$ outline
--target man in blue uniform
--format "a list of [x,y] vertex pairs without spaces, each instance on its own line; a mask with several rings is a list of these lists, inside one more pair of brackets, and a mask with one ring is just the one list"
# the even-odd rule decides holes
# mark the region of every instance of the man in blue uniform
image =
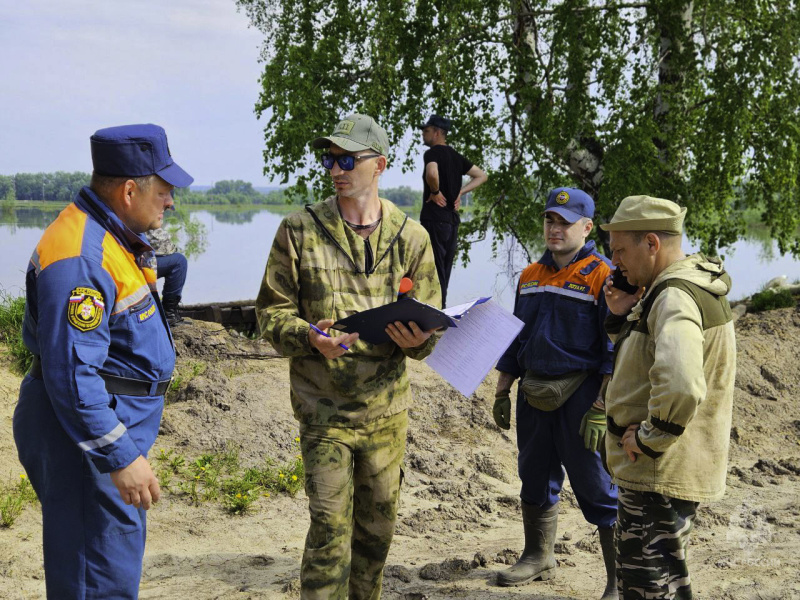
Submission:
[[165,393],[174,367],[175,353],[164,312],[157,298],[153,252],[143,232],[161,226],[164,210],[172,206],[172,188],[187,186],[194,180],[172,160],[163,128],[154,125],[131,125],[98,130],[91,138],[93,169],[91,182],[45,231],[31,258],[26,275],[26,310],[23,328],[24,343],[34,355],[34,364],[22,383],[12,425],[20,459],[41,502],[43,518],[43,542],[47,597],[60,599],[132,599],[137,597],[145,542],[145,511],[160,497],[159,484],[146,458],[158,432]]
[[617,496],[597,451],[605,428],[602,410],[603,391],[612,367],[612,346],[602,327],[608,312],[602,287],[611,270],[608,260],[597,252],[593,241],[585,242],[593,227],[594,203],[585,191],[561,187],[550,192],[545,209],[544,232],[547,250],[538,262],[530,265],[521,273],[514,313],[526,325],[498,362],[499,377],[493,414],[498,427],[510,429],[511,383],[519,379],[516,414],[525,548],[517,564],[498,574],[498,585],[515,586],[553,577],[556,565],[553,552],[557,526],[558,502],[565,470],[586,521],[598,527],[608,581],[602,599],[617,599],[613,536]]

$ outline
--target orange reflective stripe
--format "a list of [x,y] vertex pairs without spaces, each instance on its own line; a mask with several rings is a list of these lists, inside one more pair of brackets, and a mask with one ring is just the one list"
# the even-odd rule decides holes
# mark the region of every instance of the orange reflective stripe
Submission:
[[137,265],[133,254],[123,248],[110,233],[106,232],[102,243],[103,249],[103,267],[111,276],[116,283],[117,295],[111,314],[116,314],[131,306],[145,297],[150,293],[150,288],[143,273]]
[[141,269],[144,274],[145,279],[152,289],[157,289],[155,288],[157,281],[157,276],[155,270],[145,267]]
[[80,257],[87,215],[72,203],[61,212],[57,218],[45,231],[36,249],[34,256],[39,258],[33,262],[37,269],[37,273],[53,263],[63,259]]

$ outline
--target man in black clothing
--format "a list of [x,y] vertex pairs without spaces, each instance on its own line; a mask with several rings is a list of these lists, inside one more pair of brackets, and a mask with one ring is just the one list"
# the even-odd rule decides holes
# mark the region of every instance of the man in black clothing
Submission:
[[[450,120],[433,114],[424,125],[420,125],[424,144],[430,148],[423,155],[425,166],[423,177],[423,206],[420,216],[420,222],[429,233],[442,292],[442,307],[446,306],[446,295],[457,246],[457,236],[460,220],[458,212],[460,208],[462,195],[475,189],[487,180],[487,175],[482,169],[472,163],[446,143],[446,136],[452,125]],[[462,175],[467,175],[472,179],[462,187]]]

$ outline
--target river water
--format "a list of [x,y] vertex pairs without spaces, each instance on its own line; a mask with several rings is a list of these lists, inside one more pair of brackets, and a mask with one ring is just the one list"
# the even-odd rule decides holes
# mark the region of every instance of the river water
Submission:
[[[224,212],[199,210],[191,214],[206,226],[205,250],[190,257],[188,278],[184,290],[183,303],[252,299],[256,296],[274,234],[284,215],[264,210],[247,212],[233,211]],[[497,256],[493,256],[491,238],[473,243],[468,266],[457,263],[453,270],[448,296],[449,304],[454,305],[479,296],[492,296],[508,309],[513,308],[516,278],[527,262],[523,250],[509,241],[500,244]],[[0,288],[14,295],[24,289],[24,275],[29,258],[45,227],[57,216],[57,212],[31,208],[17,209],[14,217],[0,217]],[[769,242],[747,239],[723,250],[726,267],[734,281],[730,299],[738,299],[752,294],[771,278],[786,274],[792,282],[800,277],[800,261],[788,256],[781,257]],[[684,247],[690,252],[697,248],[687,241]]]

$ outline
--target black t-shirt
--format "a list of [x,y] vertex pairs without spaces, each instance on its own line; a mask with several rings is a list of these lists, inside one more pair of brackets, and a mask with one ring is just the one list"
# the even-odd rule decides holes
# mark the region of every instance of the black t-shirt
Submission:
[[431,162],[435,162],[438,166],[440,190],[443,194],[447,202],[447,207],[441,207],[432,201],[427,201],[430,194],[430,189],[423,169],[423,205],[419,219],[426,219],[449,222],[458,221],[458,215],[454,209],[454,204],[462,185],[462,177],[472,168],[473,164],[459,153],[449,146],[445,145],[436,145],[427,150],[423,156],[425,167]]

